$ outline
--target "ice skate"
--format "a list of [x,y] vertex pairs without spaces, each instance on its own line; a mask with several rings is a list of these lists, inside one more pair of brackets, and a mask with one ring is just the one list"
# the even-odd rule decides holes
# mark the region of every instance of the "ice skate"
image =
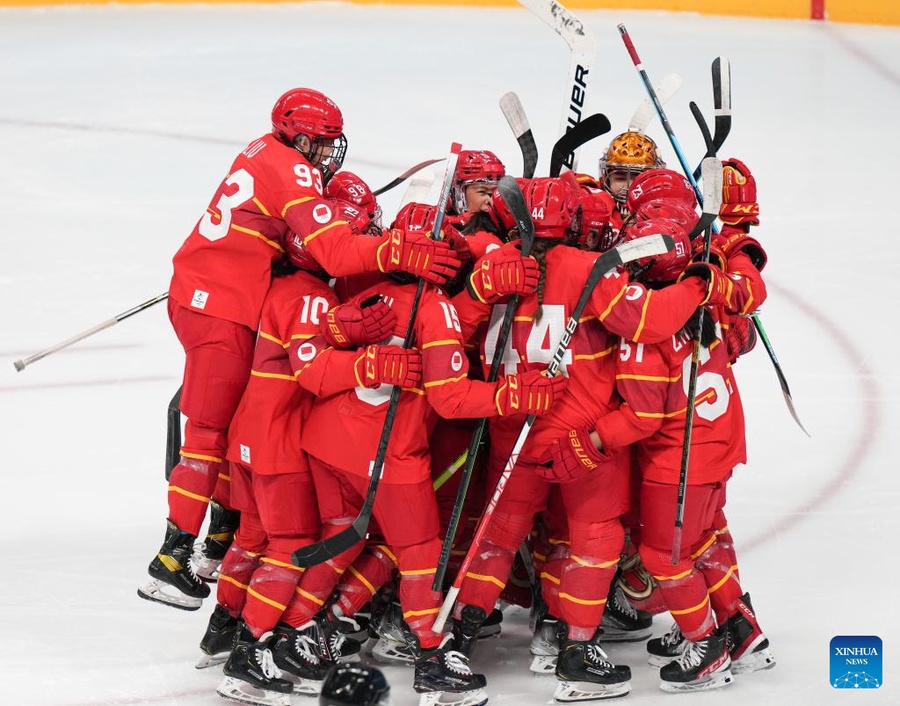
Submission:
[[225,676],[217,688],[217,693],[226,700],[254,706],[290,706],[290,695],[293,688],[291,682],[281,678],[282,674],[275,664],[270,646],[276,637],[271,633],[267,633],[256,643],[238,642],[225,664],[223,669]]
[[159,552],[149,565],[148,572],[153,580],[140,587],[137,592],[141,598],[184,610],[198,610],[202,604],[202,600],[209,595],[209,587],[196,576],[190,562],[192,547],[195,537],[180,530],[171,520],[167,520],[167,527],[165,540]]
[[502,628],[503,614],[502,610],[498,608],[494,608],[487,616],[481,625],[478,631],[477,638],[482,639],[498,636],[500,635]]
[[361,645],[358,641],[348,639],[338,626],[351,619],[335,617],[329,610],[328,614],[320,613],[310,621],[297,629],[307,635],[315,645],[315,652],[318,658],[323,664],[330,665],[340,662],[358,661]]
[[598,630],[594,637],[587,641],[564,640],[561,644],[555,673],[558,683],[554,696],[555,701],[564,703],[596,701],[624,696],[631,691],[631,671],[629,666],[612,664],[599,644],[602,630]]
[[223,606],[217,604],[210,617],[207,629],[200,643],[200,649],[203,653],[194,666],[198,669],[202,669],[217,665],[226,661],[237,640],[239,620],[231,616]]
[[658,667],[662,667],[680,656],[683,652],[686,646],[687,641],[684,637],[678,624],[674,622],[668,632],[660,638],[653,638],[647,642],[648,658],[648,663],[653,666]]
[[218,578],[221,564],[233,540],[234,535],[239,523],[240,511],[226,509],[216,501],[212,500],[209,506],[210,518],[206,537],[203,542],[194,544],[191,560],[195,572],[200,579],[207,582],[216,582]]
[[727,620],[727,644],[732,662],[731,670],[733,674],[740,674],[769,669],[775,666],[775,660],[769,648],[769,642],[759,627],[756,617],[751,604],[749,594],[745,593],[741,598],[738,605],[738,612]]
[[561,632],[563,640],[568,629],[566,625],[554,617],[544,613],[537,621],[530,647],[532,658],[529,668],[532,673],[540,675],[551,675],[555,673],[561,638]]
[[476,642],[480,637],[480,631],[487,618],[485,610],[473,605],[467,605],[462,608],[460,620],[453,620],[452,632],[453,636],[453,649],[460,652],[470,658]]
[[628,599],[618,582],[613,582],[613,587],[609,595],[600,626],[604,630],[604,642],[629,642],[646,640],[652,633],[652,615],[644,611],[639,611]]
[[683,653],[676,659],[660,668],[661,690],[671,692],[688,692],[701,691],[724,687],[734,682],[730,667],[731,661],[726,644],[726,631],[724,626],[705,638],[697,641],[687,641]]
[[374,629],[377,640],[371,650],[371,657],[380,662],[412,666],[415,661],[415,657],[410,647],[414,638],[411,631],[402,616],[402,610],[399,603],[391,602],[388,606],[380,615]]
[[481,706],[487,703],[486,680],[483,675],[472,673],[465,655],[449,648],[450,636],[446,636],[440,647],[420,651],[420,655],[415,662],[414,690],[420,695],[419,706]]
[[293,629],[285,632],[278,632],[274,643],[271,649],[275,665],[282,673],[282,677],[291,683],[295,694],[308,695],[320,694],[323,683],[332,663],[322,663],[316,653],[316,642],[307,631]]

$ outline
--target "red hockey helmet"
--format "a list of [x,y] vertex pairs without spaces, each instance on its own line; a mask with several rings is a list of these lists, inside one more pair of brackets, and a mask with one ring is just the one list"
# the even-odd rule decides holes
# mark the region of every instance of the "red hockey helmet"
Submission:
[[693,228],[699,218],[698,214],[684,203],[667,199],[657,199],[641,203],[635,215],[638,220],[651,220],[659,218],[663,218],[676,221],[684,226],[689,230]]
[[347,141],[343,133],[343,119],[341,111],[333,101],[320,92],[306,88],[294,88],[280,97],[272,108],[272,133],[285,144],[293,147],[306,157],[313,166],[321,170],[326,180],[340,168],[346,153]]
[[580,232],[580,225],[577,221],[579,207],[577,191],[566,181],[560,178],[545,177],[532,179],[523,193],[535,228],[535,238],[560,239],[567,239]]
[[436,218],[437,208],[431,205],[413,202],[407,204],[400,209],[390,227],[400,229],[407,231],[421,231],[426,232],[432,230]]
[[659,199],[681,203],[693,211],[697,205],[697,200],[693,187],[686,177],[679,173],[668,169],[654,169],[642,173],[634,181],[629,190],[626,202],[626,207],[629,213],[636,213],[643,203]]
[[581,209],[580,228],[577,238],[577,245],[589,250],[606,251],[614,245],[613,234],[610,224],[612,209],[611,197],[607,192],[590,188],[579,188],[575,196]]
[[376,228],[380,231],[382,227],[382,211],[374,194],[366,182],[353,172],[342,170],[334,175],[328,182],[324,190],[325,198],[344,201],[352,204],[369,215],[371,226]]
[[468,211],[466,196],[466,188],[474,184],[481,183],[496,184],[506,173],[504,165],[494,153],[486,150],[462,150],[459,155],[453,182],[448,210],[456,214],[462,214]]
[[691,260],[692,248],[688,229],[683,225],[673,220],[658,218],[659,219],[635,221],[628,225],[624,232],[625,240],[633,240],[643,236],[658,234],[670,234],[675,241],[675,246],[671,251],[658,255],[638,259],[632,264],[631,271],[634,278],[647,282],[671,282],[676,280]]

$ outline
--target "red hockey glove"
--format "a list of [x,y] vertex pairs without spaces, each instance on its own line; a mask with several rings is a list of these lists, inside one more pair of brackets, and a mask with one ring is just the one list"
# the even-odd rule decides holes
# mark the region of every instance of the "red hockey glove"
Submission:
[[361,387],[374,388],[381,384],[398,385],[404,388],[421,387],[423,366],[420,352],[415,349],[406,349],[399,346],[389,345],[382,346],[376,345],[370,345],[365,348],[355,363],[356,377]]
[[534,370],[521,374],[507,375],[498,382],[498,387],[494,397],[498,415],[503,416],[515,414],[527,414],[540,415],[545,413],[551,408],[556,397],[562,394],[568,382],[567,378],[562,375],[549,377],[542,372]]
[[352,301],[330,308],[320,326],[325,339],[332,347],[340,349],[363,346],[381,341],[391,334],[398,319],[395,314],[379,295],[374,295],[358,305]]
[[735,317],[730,320],[730,326],[726,327],[722,326],[722,331],[730,363],[734,364],[739,356],[743,355],[751,351],[755,346],[757,339],[757,334],[754,326],[752,322],[749,318],[741,317]]
[[[719,234],[713,234],[710,249],[709,262],[723,270],[727,267],[727,257],[725,249],[725,241]],[[703,237],[698,237],[692,242],[693,248],[692,262],[702,262],[704,249],[705,245]]]
[[741,251],[747,254],[757,270],[762,271],[766,264],[767,258],[765,251],[757,240],[739,228],[726,225],[719,236],[717,236],[727,257],[731,257],[733,253]]
[[472,297],[484,303],[492,303],[504,296],[512,294],[526,295],[536,290],[540,274],[538,262],[533,257],[524,257],[519,253],[506,250],[494,250],[478,261],[472,274],[467,278],[466,287]]
[[571,429],[567,435],[553,439],[535,470],[538,475],[551,482],[566,483],[577,480],[596,470],[611,458],[609,454],[598,449],[590,437],[590,429]]
[[746,165],[738,159],[732,158],[723,163],[723,184],[722,203],[720,209],[720,218],[723,223],[731,225],[759,225],[759,206],[757,200],[757,192],[755,179]]
[[376,254],[379,269],[385,273],[401,271],[420,277],[433,284],[441,285],[454,276],[461,264],[458,256],[445,242],[432,240],[420,231],[405,231],[398,228],[386,232]]
[[455,253],[460,260],[462,264],[468,263],[474,259],[468,242],[467,237],[451,226],[443,230],[444,236],[443,240]]
[[701,262],[689,265],[679,279],[694,276],[698,277],[706,281],[707,285],[706,295],[701,305],[721,306],[728,310],[734,308],[731,299],[734,293],[733,283],[725,272],[715,265]]

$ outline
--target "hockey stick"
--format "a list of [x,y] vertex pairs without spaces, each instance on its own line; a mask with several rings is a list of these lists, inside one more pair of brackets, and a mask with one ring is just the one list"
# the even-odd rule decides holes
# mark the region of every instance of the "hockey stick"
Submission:
[[[629,131],[641,133],[645,132],[655,113],[653,106],[649,100],[645,97],[633,114],[629,124]],[[664,77],[658,86],[655,87],[655,91],[661,104],[665,104],[681,87],[683,83],[683,78],[675,72]]]
[[574,126],[559,138],[552,149],[549,173],[549,177],[558,177],[563,166],[567,166],[566,158],[575,152],[579,147],[592,139],[608,133],[611,129],[611,125],[607,117],[599,112],[588,117]]
[[[402,390],[401,386],[393,386],[386,413],[385,420],[371,471],[371,477],[364,502],[357,517],[347,528],[326,539],[299,549],[292,554],[292,562],[298,567],[307,567],[322,563],[340,554],[364,539],[371,519],[376,493],[382,474],[393,424],[396,416]],[[453,143],[447,163],[441,191],[437,205],[435,221],[432,232],[440,237],[442,223],[446,212],[444,207],[449,197],[456,165],[462,146],[458,143]],[[425,287],[425,279],[419,278],[403,343],[404,348],[411,348],[415,330],[415,320]]]
[[434,181],[434,176],[431,170],[414,175],[407,187],[401,200],[401,208],[411,203],[422,203],[427,199]]
[[[676,514],[673,532],[671,559],[673,566],[679,562],[682,539],[687,481],[694,416],[696,404],[696,392],[704,317],[708,314],[702,305],[699,310],[697,328],[693,338],[685,417],[684,435],[676,504]],[[708,216],[708,226],[705,230],[702,262],[709,263],[713,221],[718,215],[721,203],[722,185],[722,172],[721,163],[713,154],[702,162],[702,177],[704,194],[703,211],[704,216]],[[707,150],[713,150],[712,139],[705,121],[696,104],[692,102],[691,108],[707,140]]]
[[179,387],[169,403],[167,410],[167,427],[165,473],[165,478],[168,481],[174,468],[178,463],[180,458],[180,449],[182,441],[181,432],[181,421],[180,402],[182,390],[182,386]]
[[518,95],[513,92],[507,92],[500,98],[499,103],[501,110],[518,142],[523,158],[523,177],[529,179],[533,177],[536,169],[538,158],[538,149],[528,120]]
[[[443,581],[450,558],[451,549],[456,535],[482,437],[488,419],[484,417],[477,422],[468,447],[466,461],[445,536],[432,587],[433,592],[442,590]],[[510,176],[504,176],[499,180],[498,189],[504,201],[515,219],[521,239],[521,252],[523,257],[530,256],[534,241],[534,225],[523,195],[515,179]],[[507,347],[519,299],[518,295],[511,295],[505,309],[492,358],[489,373],[485,382],[492,383],[497,381],[505,352]]]
[[88,337],[112,326],[138,313],[147,309],[168,298],[168,292],[165,292],[149,300],[115,316],[72,337],[39,352],[14,362],[15,369],[20,372],[29,365]]
[[[699,202],[702,204],[703,197],[692,171],[688,166],[680,145],[669,123],[665,113],[655,93],[624,24],[619,24],[619,29],[626,47],[641,78],[672,146],[676,153],[685,175],[691,183]],[[757,313],[752,313],[751,318],[757,331],[764,341],[767,352],[776,371],[784,398],[790,412],[795,421],[808,436],[808,433],[796,414],[791,395],[786,379],[773,349],[763,328],[762,323]],[[723,97],[723,107],[727,104],[729,113],[727,126],[730,131],[730,67],[727,82],[728,97],[727,103]],[[722,88],[724,97],[725,83]],[[724,131],[725,125],[723,121],[722,126]],[[724,136],[719,138],[724,140]]]
[[423,161],[411,167],[394,179],[383,186],[373,191],[374,196],[378,196],[392,189],[420,170],[443,160],[445,158],[437,158]]
[[[705,157],[713,156],[717,154],[731,130],[731,102],[730,63],[727,57],[720,57],[713,60],[711,68],[712,74],[714,109],[715,133],[711,140],[712,152],[708,146]],[[693,175],[696,180],[701,176],[702,160],[700,165],[694,170]]]
[[[566,105],[561,116],[558,134],[562,135],[581,121],[585,105],[589,76],[597,51],[597,42],[593,33],[571,12],[555,0],[517,0],[520,4],[527,8],[549,26],[565,41],[571,52],[569,74],[566,90]],[[564,156],[564,165],[573,171],[577,168],[577,149]]]
[[[589,274],[582,292],[568,320],[547,370],[548,376],[557,374],[583,311],[587,305],[594,289],[602,277],[618,266],[626,262],[667,252],[674,247],[674,240],[669,235],[650,235],[620,244],[597,257]],[[478,550],[506,484],[536,419],[535,415],[528,415],[513,447],[512,451],[490,499],[479,521],[469,548],[453,583],[447,594],[432,628],[436,632],[441,632],[449,616],[460,590],[461,585]]]

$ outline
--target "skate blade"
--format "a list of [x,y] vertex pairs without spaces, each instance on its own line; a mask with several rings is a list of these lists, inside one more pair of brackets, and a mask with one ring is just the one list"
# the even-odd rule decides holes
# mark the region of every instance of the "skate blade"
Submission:
[[482,706],[488,702],[488,697],[484,689],[476,689],[471,691],[459,692],[443,692],[445,691],[422,693],[420,696],[418,706]]
[[320,694],[323,686],[323,680],[316,680],[301,678],[286,672],[282,672],[282,679],[289,681],[292,685],[294,694],[309,696],[316,696]]
[[252,706],[290,706],[290,694],[261,689],[236,678],[226,676],[216,689],[217,694],[227,700]]
[[204,669],[222,664],[227,661],[230,653],[228,652],[223,652],[212,655],[210,655],[203,653],[194,665],[197,670]]
[[683,683],[677,682],[660,682],[660,689],[666,692],[673,693],[681,693],[705,691],[720,688],[727,686],[733,682],[733,677],[729,668],[725,670],[711,674],[701,680],[694,682]]
[[554,675],[556,670],[557,656],[553,655],[533,655],[532,660],[529,666],[529,670],[536,675]]
[[582,702],[608,699],[612,698],[623,697],[631,691],[630,680],[618,684],[604,685],[591,682],[581,682],[561,680],[558,685],[554,694],[554,700],[561,703]]
[[776,665],[775,659],[768,648],[757,652],[748,653],[743,656],[737,661],[732,660],[731,670],[733,674],[745,674],[770,669]]
[[197,610],[201,607],[203,599],[190,597],[170,585],[155,579],[153,579],[136,590],[139,597],[149,601],[160,603],[180,610],[193,611]]
[[378,661],[390,664],[401,664],[411,666],[414,664],[414,659],[411,653],[405,650],[405,647],[384,639],[380,637],[371,650],[372,658]]

